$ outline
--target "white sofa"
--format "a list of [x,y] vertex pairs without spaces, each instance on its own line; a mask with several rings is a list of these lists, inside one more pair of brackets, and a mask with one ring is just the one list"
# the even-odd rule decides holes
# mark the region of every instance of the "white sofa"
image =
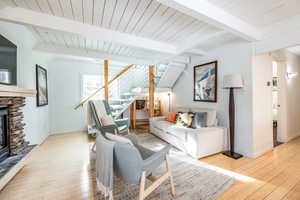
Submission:
[[179,111],[186,112],[190,111],[193,112],[207,112],[207,123],[208,127],[195,129],[191,128],[182,127],[170,122],[166,121],[166,117],[154,117],[150,119],[150,132],[183,151],[195,158],[199,158],[218,153],[227,150],[227,133],[226,128],[217,126],[217,119],[215,110],[207,109],[201,109],[197,108],[191,109],[186,108],[184,109],[178,109]]

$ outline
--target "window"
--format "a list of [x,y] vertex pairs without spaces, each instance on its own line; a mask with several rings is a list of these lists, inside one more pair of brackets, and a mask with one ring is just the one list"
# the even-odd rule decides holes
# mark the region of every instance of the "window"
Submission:
[[[88,75],[84,74],[82,77],[82,99],[83,99],[90,96],[94,92],[103,85],[102,77],[99,75]],[[120,92],[120,88],[119,79],[116,79],[109,87],[109,97],[112,98],[116,98],[119,96]],[[103,99],[104,91],[104,89],[103,89],[95,95],[92,99]],[[111,77],[108,78],[111,79]]]
[[[96,90],[102,86],[102,80],[101,76],[97,75],[86,75],[86,74],[82,76],[82,99],[83,99],[89,96]],[[103,95],[103,91],[101,91],[96,95],[91,99],[102,99]]]

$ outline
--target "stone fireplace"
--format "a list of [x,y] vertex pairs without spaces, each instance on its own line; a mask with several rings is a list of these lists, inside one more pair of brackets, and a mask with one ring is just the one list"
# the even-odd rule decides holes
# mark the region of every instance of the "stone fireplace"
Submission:
[[[24,117],[22,110],[22,108],[25,104],[25,97],[0,97],[0,136],[2,136],[2,139],[0,139],[0,153],[0,162],[4,157],[17,155],[25,150],[29,143],[25,141],[25,135],[23,131],[25,124],[23,121]],[[3,153],[2,151],[3,148]]]
[[11,86],[6,86],[0,85],[0,191],[26,163],[26,161],[31,152],[35,149],[36,145],[30,145],[25,139],[24,126],[25,128],[23,109],[25,105],[25,97],[35,97],[36,93],[36,90],[19,88]]
[[5,159],[10,155],[10,140],[8,129],[8,107],[4,105],[5,106],[0,106],[0,162]]

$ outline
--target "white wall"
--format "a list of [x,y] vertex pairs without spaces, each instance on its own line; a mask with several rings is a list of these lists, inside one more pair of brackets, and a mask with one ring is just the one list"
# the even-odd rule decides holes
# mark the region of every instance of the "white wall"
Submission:
[[[227,74],[242,74],[245,84],[245,88],[235,90],[236,118],[236,125],[235,148],[237,152],[249,157],[254,156],[252,155],[253,147],[252,106],[252,44],[240,43],[236,44],[227,45],[208,53],[207,56],[201,57],[192,57],[192,62],[182,74],[182,75],[173,89],[173,98],[174,100],[173,105],[183,107],[198,107],[213,108],[217,110],[219,120],[221,125],[228,127],[228,105],[229,91],[222,88],[223,76]],[[213,103],[193,102],[193,66],[210,62],[218,59],[218,103]]]
[[299,107],[300,98],[300,56],[294,54],[287,51],[286,52],[286,57],[287,61],[286,66],[286,70],[289,74],[290,72],[294,73],[297,73],[298,75],[290,79],[286,78],[287,86],[287,117],[288,115],[287,124],[287,140],[292,139],[300,135],[300,105]]
[[[51,56],[48,54],[41,53],[32,51],[32,48],[35,42],[30,32],[23,26],[9,23],[5,22],[0,22],[0,33],[5,37],[17,45],[18,49],[17,56],[18,83],[18,87],[25,88],[36,89],[35,78],[35,64],[38,64],[42,66],[47,69],[48,68],[47,63]],[[40,144],[49,134],[48,111],[48,106],[40,107],[36,106],[36,97],[29,97],[26,101],[26,105],[24,109],[25,121],[26,125],[25,128],[26,139],[32,144]]]
[[[278,66],[280,67],[280,87],[279,94],[280,112],[279,116],[280,118],[280,122],[279,129],[280,127],[279,141],[286,142],[300,135],[300,108],[299,104],[300,100],[300,56],[299,56],[288,51],[283,51],[281,52],[284,56],[284,61],[280,62]],[[287,73],[298,73],[298,76],[288,79],[287,77]]]
[[[81,78],[83,74],[96,75],[104,76],[102,71],[101,73],[101,66],[100,64],[71,59],[53,59],[49,64],[49,85],[50,107],[50,134],[79,131],[86,129],[85,122],[85,118],[82,107],[74,111],[74,106],[80,102],[82,93]],[[121,69],[117,69],[113,70],[110,67],[110,72],[113,73]]]
[[[253,103],[253,156],[255,157],[260,155],[268,151],[273,148],[273,136],[272,113],[273,115],[272,108],[272,64],[273,58],[268,54],[264,54],[253,57],[252,74],[253,72],[253,97],[252,95]],[[268,81],[271,85],[266,85]]]
[[272,82],[272,61],[277,61],[279,80],[279,104],[280,106],[278,110],[278,135],[277,139],[282,142],[286,142],[300,135],[300,109],[299,105],[300,99],[300,77],[296,76],[290,79],[287,78],[287,72],[291,72],[300,74],[300,57],[294,54],[284,50],[276,52],[258,55],[253,58],[253,97],[253,156],[255,157],[260,155],[273,148],[273,138],[272,115],[272,87],[267,85],[267,81]]

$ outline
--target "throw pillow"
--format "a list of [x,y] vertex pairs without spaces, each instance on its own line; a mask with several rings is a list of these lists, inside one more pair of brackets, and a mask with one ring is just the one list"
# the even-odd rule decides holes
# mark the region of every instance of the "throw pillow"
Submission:
[[176,123],[177,114],[174,112],[169,112],[167,117],[167,121],[172,123]]
[[104,125],[102,126],[113,125],[115,124],[113,117],[110,115],[106,115],[102,117],[101,118],[101,123]]
[[207,126],[207,112],[196,112],[193,119],[191,127],[195,129],[198,128],[208,127]]
[[133,145],[133,144],[129,139],[122,136],[115,135],[110,133],[106,133],[105,136],[110,140],[116,142],[128,144]]
[[186,113],[178,113],[177,122],[176,120],[176,125],[187,127],[190,127],[191,126],[193,117],[192,118],[193,114],[194,113],[188,113],[184,112]]

